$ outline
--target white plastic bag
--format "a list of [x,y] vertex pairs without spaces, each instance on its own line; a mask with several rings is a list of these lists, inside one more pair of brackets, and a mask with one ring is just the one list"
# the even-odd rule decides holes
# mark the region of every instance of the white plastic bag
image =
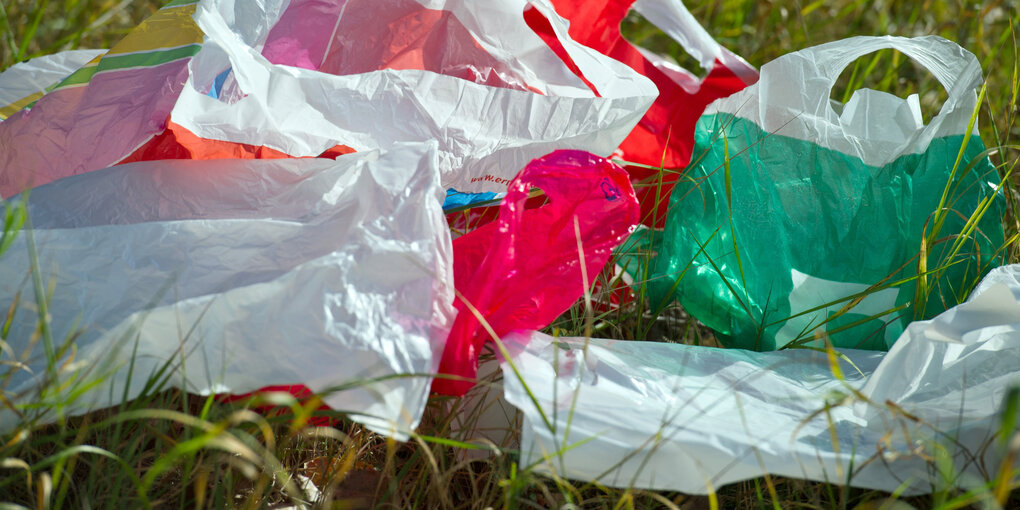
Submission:
[[[236,142],[277,147],[292,155],[315,155],[340,142],[356,149],[382,147],[398,141],[439,140],[443,185],[467,192],[503,192],[507,183],[528,161],[557,149],[572,148],[608,155],[639,119],[656,95],[653,84],[623,65],[575,43],[566,36],[566,24],[540,2],[536,4],[558,30],[562,44],[601,96],[595,96],[524,22],[525,0],[503,0],[482,4],[465,0],[397,1],[351,0],[329,13],[337,20],[332,46],[356,45],[334,57],[327,53],[320,68],[337,74],[370,68],[371,72],[337,75],[272,64],[258,52],[275,28],[265,22],[240,25],[225,14],[252,9],[249,4],[223,0],[201,4],[195,20],[207,35],[206,45],[193,61],[193,72],[170,118],[198,134]],[[441,19],[425,37],[446,39],[420,49],[406,50],[393,41],[391,51],[438,51],[444,54],[385,61],[386,69],[363,55],[373,45],[404,37],[395,27],[405,27],[409,15]],[[200,92],[228,64],[244,97],[232,103],[217,101]],[[283,19],[295,10],[294,23],[300,23],[303,2],[295,0],[282,12]],[[474,61],[484,55],[493,68],[476,67]],[[381,35],[371,28],[391,26],[392,34]],[[365,24],[370,25],[353,34],[349,31]],[[396,70],[397,64],[415,67]]]
[[[568,39],[566,25],[543,1],[533,3],[549,20],[566,52],[598,93],[593,92],[525,23],[523,13],[529,1],[412,0],[325,2],[307,0],[252,2],[204,0],[195,5],[184,0],[171,3],[154,16],[171,31],[148,27],[156,40],[139,42],[145,32],[126,40],[135,56],[143,49],[161,64],[146,68],[142,60],[128,68],[103,63],[85,88],[57,90],[41,100],[31,115],[22,115],[0,125],[0,144],[9,148],[0,155],[0,194],[112,165],[136,153],[172,126],[204,140],[269,148],[293,156],[316,156],[339,144],[359,151],[387,147],[397,142],[438,141],[442,185],[466,192],[500,192],[526,162],[557,149],[574,148],[609,155],[638,121],[658,93],[653,84],[624,65]],[[126,59],[118,44],[107,58]],[[180,48],[190,49],[173,60]]]
[[[767,473],[892,492],[904,485],[907,494],[930,491],[947,483],[970,488],[996,475],[1005,445],[997,441],[1001,407],[1006,391],[1020,382],[1020,265],[998,268],[988,275],[970,300],[929,321],[913,323],[888,353],[840,349],[843,358],[836,363],[844,379],[837,378],[826,354],[810,350],[759,352],[658,343],[554,338],[538,333],[519,333],[503,339],[514,353],[512,361],[522,378],[516,378],[508,360],[503,363],[506,399],[523,412],[522,464],[569,478],[597,480],[607,485],[707,493],[723,485]],[[932,460],[945,455],[953,461],[949,472]],[[851,397],[859,389],[864,398]]]
[[[381,153],[368,151],[331,160],[219,161],[174,161],[134,163],[65,179],[32,190],[29,201],[42,282],[55,282],[49,307],[60,380],[69,382],[59,393],[44,397],[62,403],[91,380],[101,382],[61,410],[72,415],[136,397],[155,370],[169,362],[171,384],[194,393],[245,393],[270,385],[304,385],[323,396],[326,404],[379,432],[402,438],[418,424],[440,355],[454,315],[450,237],[440,206],[443,193],[438,181],[435,147],[419,144]],[[40,399],[35,387],[49,377],[45,345],[32,339],[37,317],[32,308],[28,237],[22,233],[0,262],[0,308],[7,311],[20,290],[21,300],[5,342],[25,365],[5,387],[21,406]],[[76,351],[58,351],[70,334],[75,334]],[[8,428],[16,417],[8,411],[1,415]]]

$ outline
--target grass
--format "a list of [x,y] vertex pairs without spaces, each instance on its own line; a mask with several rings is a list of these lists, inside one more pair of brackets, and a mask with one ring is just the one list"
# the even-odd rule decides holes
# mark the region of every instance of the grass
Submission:
[[[0,440],[0,508],[283,508],[291,505],[324,508],[856,508],[860,509],[1020,507],[1017,473],[1006,470],[972,492],[947,488],[928,496],[913,498],[800,480],[766,477],[721,487],[709,497],[615,488],[539,475],[519,463],[514,426],[480,439],[473,429],[484,411],[499,405],[483,391],[499,378],[490,374],[468,398],[432,397],[417,435],[403,444],[370,433],[338,413],[318,410],[318,400],[300,402],[288,395],[262,395],[259,401],[224,403],[167,388],[165,374],[156,373],[142,396],[113,408],[74,418],[59,417],[59,406],[41,407]],[[692,13],[724,44],[757,66],[792,50],[853,35],[942,35],[973,51],[982,62],[987,84],[977,119],[982,137],[1001,176],[1008,206],[1003,218],[1007,242],[1003,247],[1007,260],[1020,261],[1020,216],[1015,169],[1020,159],[1017,41],[1020,30],[1020,11],[1009,2],[896,2],[843,0],[790,3],[724,0],[689,2]],[[11,0],[0,4],[0,70],[29,57],[80,47],[109,47],[160,4],[152,1],[81,0]],[[675,306],[659,309],[647,301],[639,278],[634,302],[619,307],[575,305],[548,329],[559,334],[716,345],[712,334]],[[832,96],[844,101],[855,88],[870,87],[903,95],[919,91],[926,120],[932,117],[946,95],[931,77],[895,51],[884,51],[860,59],[843,74]],[[698,65],[647,23],[632,15],[624,24],[628,38],[694,69]],[[24,210],[6,203],[3,214],[0,256],[26,220]],[[33,296],[23,295],[18,307],[44,313],[47,282],[33,281]],[[36,333],[53,353],[69,351],[75,338],[50,339],[43,319]],[[0,358],[0,391],[6,387],[4,370],[18,370],[11,356]],[[607,268],[595,277],[606,290],[620,284]],[[0,312],[0,339],[5,340],[12,310]],[[278,406],[283,413],[253,413],[249,407],[261,404]],[[315,427],[308,421],[316,416],[336,420],[337,427]],[[1013,391],[1006,409],[1017,408],[1020,397]],[[606,295],[594,295],[594,303],[606,302]],[[1006,434],[1002,440],[1010,445],[1018,440]],[[1013,431],[1015,425],[1006,421],[1003,431]]]

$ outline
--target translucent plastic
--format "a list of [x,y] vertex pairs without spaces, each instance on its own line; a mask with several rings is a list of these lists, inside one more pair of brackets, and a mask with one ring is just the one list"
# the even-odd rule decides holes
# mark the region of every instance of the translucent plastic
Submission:
[[[69,399],[62,413],[75,414],[112,405],[139,395],[154,372],[167,364],[167,384],[198,394],[244,394],[270,385],[303,386],[323,396],[324,403],[379,432],[403,438],[417,425],[454,315],[450,237],[440,206],[443,190],[439,187],[435,148],[419,144],[379,153],[370,150],[336,159],[249,161],[240,160],[139,162],[68,178],[32,190],[29,203],[42,281],[53,282],[50,328],[57,343],[73,336],[76,348],[58,353],[60,393],[46,398]],[[33,335],[38,320],[30,303],[28,237],[22,232],[0,262],[0,306],[7,311],[21,295],[6,341],[29,369],[15,371],[9,385],[18,405],[34,402],[37,386],[48,376],[46,352]],[[8,427],[18,419],[6,408],[0,418]]]
[[[642,223],[661,227],[665,221],[669,193],[681,170],[689,163],[694,143],[694,126],[705,107],[714,100],[738,91],[757,80],[758,75],[755,69],[734,54],[719,45],[678,0],[639,1],[631,0],[611,0],[603,2],[593,2],[582,0],[552,0],[558,14],[570,20],[570,37],[619,61],[653,81],[659,92],[658,97],[638,124],[620,145],[621,157],[626,161],[673,170],[666,172],[635,166],[628,167],[642,208]],[[665,58],[631,44],[621,35],[620,24],[632,7],[675,40],[708,71],[703,78]]]
[[[534,161],[524,168],[511,184],[501,207],[498,219],[454,240],[454,277],[458,294],[456,305],[458,313],[440,363],[440,373],[467,378],[475,378],[479,349],[492,338],[479,318],[498,336],[514,330],[543,328],[569,308],[584,292],[582,267],[589,285],[609,259],[612,249],[628,235],[638,220],[639,209],[626,173],[623,169],[603,158],[579,151],[558,151]],[[473,381],[436,378],[432,389],[439,393],[461,395],[473,386]],[[531,188],[541,188],[550,202],[534,210],[524,206]]]
[[[714,330],[726,346],[764,351],[803,344],[819,346],[822,335],[841,348],[888,349],[913,318],[930,318],[959,302],[987,269],[1001,263],[1003,195],[998,191],[999,175],[989,161],[982,140],[969,130],[982,78],[977,57],[950,41],[937,37],[853,37],[787,54],[763,66],[759,83],[711,104],[698,122],[695,137],[699,159],[687,168],[687,178],[676,185],[648,287],[653,304],[665,304],[675,297],[689,313]],[[922,122],[918,100],[869,89],[857,90],[845,105],[830,102],[831,89],[842,70],[859,56],[884,48],[895,48],[929,69],[948,91],[948,100],[928,125]],[[915,278],[927,267],[926,289]],[[959,250],[951,254],[950,245],[959,242]],[[969,218],[977,229],[967,233]]]
[[797,349],[763,353],[675,344],[575,338],[554,338],[535,332],[516,333],[504,339],[514,355],[502,364],[506,399],[525,414],[520,463],[566,478],[597,481],[604,485],[678,491],[697,494],[716,492],[723,485],[768,474],[906,494],[982,486],[998,473],[1015,430],[1003,430],[1006,396],[1020,381],[1020,265],[993,269],[968,301],[930,320],[912,323],[889,352],[838,349],[838,358],[813,350]]
[[383,149],[402,142],[437,142],[442,186],[470,193],[503,193],[516,171],[535,158],[557,149],[580,149],[608,156],[638,121],[658,93],[651,82],[628,67],[570,39],[564,21],[539,2],[558,47],[570,57],[570,67],[524,22],[528,0],[470,1],[464,0],[334,1],[312,0],[237,2],[231,0],[172,1],[130,33],[99,60],[80,69],[28,109],[18,111],[0,125],[0,195],[9,196],[31,186],[125,162],[159,159],[329,157],[352,151]]

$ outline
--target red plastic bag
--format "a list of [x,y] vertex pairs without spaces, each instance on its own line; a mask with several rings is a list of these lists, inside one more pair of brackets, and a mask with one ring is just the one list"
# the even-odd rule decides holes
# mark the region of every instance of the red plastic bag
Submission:
[[[517,329],[538,329],[544,327],[570,307],[584,292],[579,252],[580,242],[589,285],[611,256],[611,252],[632,230],[639,220],[639,207],[626,171],[606,159],[582,151],[558,151],[530,163],[512,182],[500,209],[498,219],[454,240],[454,279],[458,294],[455,304],[458,314],[447,342],[440,365],[440,373],[468,378],[476,377],[479,349],[491,337],[465,302],[470,302],[498,336]],[[436,378],[431,386],[434,392],[461,396],[474,385],[473,381]],[[547,205],[534,209],[525,209],[525,203],[532,187],[542,188],[549,199]]]
[[[757,81],[758,72],[737,56],[718,45],[687,11],[679,0],[651,2],[640,0],[608,0],[604,2],[593,2],[582,0],[550,0],[557,13],[570,21],[569,35],[572,39],[622,62],[653,81],[659,90],[658,98],[620,146],[623,160],[657,168],[628,167],[641,207],[642,223],[662,228],[671,189],[680,172],[662,172],[663,184],[657,195],[659,167],[681,170],[690,162],[695,124],[705,107],[716,99],[730,95]],[[620,24],[632,7],[683,45],[689,54],[698,59],[709,72],[703,79],[676,65],[628,42],[621,34]],[[530,9],[525,16],[529,24],[569,66],[569,58],[563,50],[557,51],[556,37],[548,23],[536,9]]]
[[[275,392],[288,393],[295,397],[302,406],[307,406],[309,401],[316,395],[305,385],[298,384],[296,385],[273,385],[264,387],[250,393],[238,394],[225,394],[217,396],[217,402],[228,403],[244,400],[256,395]],[[265,415],[274,417],[279,416],[287,416],[292,410],[287,408],[269,404],[259,404],[254,409],[258,412]],[[307,423],[312,426],[323,427],[336,426],[341,421],[337,418],[319,415],[307,418]],[[316,411],[327,411],[331,409],[328,405],[322,404],[316,407]]]

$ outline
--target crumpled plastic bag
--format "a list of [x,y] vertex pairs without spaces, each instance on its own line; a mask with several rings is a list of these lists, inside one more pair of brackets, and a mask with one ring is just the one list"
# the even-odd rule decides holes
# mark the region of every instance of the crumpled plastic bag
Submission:
[[[434,145],[399,146],[386,152],[366,151],[332,160],[214,161],[171,161],[132,163],[67,178],[33,189],[28,200],[42,283],[54,285],[49,305],[57,378],[68,383],[42,402],[72,402],[48,407],[66,414],[77,414],[136,397],[159,367],[169,364],[168,384],[196,394],[248,393],[271,384],[302,385],[322,395],[325,403],[378,432],[405,439],[420,418],[455,312],[450,237],[440,205],[444,194],[436,167],[438,157]],[[0,262],[0,308],[7,311],[21,293],[5,343],[27,368],[15,370],[5,389],[16,405],[40,403],[36,387],[41,384],[54,391],[44,343],[32,337],[36,328],[27,233],[22,232]],[[73,332],[76,350],[58,350]],[[8,428],[17,417],[5,409],[0,417]],[[99,384],[73,399],[76,392],[94,380]]]
[[[432,390],[443,394],[462,395],[473,386],[477,374],[478,356],[484,343],[493,339],[487,328],[498,336],[516,329],[535,329],[545,327],[578,300],[610,257],[613,248],[629,235],[638,220],[639,209],[626,172],[606,159],[581,151],[558,151],[529,163],[512,182],[501,206],[498,219],[453,240],[454,277],[458,294],[455,305],[458,310],[440,365],[440,374],[460,378],[435,378]],[[550,202],[535,209],[525,209],[525,203],[532,188],[542,189]]]
[[761,353],[675,344],[576,338],[554,338],[535,332],[517,332],[503,338],[513,357],[502,362],[506,399],[524,413],[521,463],[566,478],[596,480],[605,485],[707,493],[729,483],[770,474],[892,492],[904,486],[904,494],[916,494],[952,486],[971,488],[996,477],[1013,430],[1000,430],[1005,395],[1020,382],[1020,264],[993,269],[968,300],[933,319],[912,323],[889,352],[838,349],[839,358],[812,350],[797,349]]
[[[515,173],[529,161],[560,147],[610,154],[643,114],[656,95],[654,84],[622,64],[570,40],[565,23],[543,2],[508,0],[481,3],[464,0],[355,0],[331,2],[316,0],[237,2],[230,0],[175,0],[138,26],[106,54],[66,78],[53,91],[0,124],[0,196],[8,196],[30,186],[128,161],[174,158],[237,157],[332,157],[345,152],[388,147],[397,142],[438,141],[442,186],[466,192],[503,192]],[[530,4],[545,15],[562,48],[599,92],[593,93],[524,22],[524,10]]]
[[[758,72],[737,55],[718,44],[690,13],[680,0],[612,0],[595,3],[583,0],[551,0],[558,14],[570,20],[569,36],[580,43],[595,49],[623,63],[654,82],[660,94],[645,115],[620,145],[621,157],[626,161],[654,167],[628,166],[642,210],[642,223],[661,228],[666,219],[669,194],[682,169],[689,163],[694,145],[695,124],[707,105],[716,99],[728,96],[757,81]],[[698,61],[707,74],[701,77],[665,58],[630,43],[621,35],[620,24],[632,8],[680,44],[686,52]],[[659,172],[660,167],[675,171]]]
[[[826,335],[836,346],[887,350],[913,318],[929,318],[960,302],[988,269],[1001,263],[1003,197],[999,192],[1000,180],[971,121],[983,75],[976,57],[953,42],[937,37],[853,37],[787,54],[763,66],[759,83],[711,104],[697,124],[696,144],[699,157],[673,191],[666,225],[653,264],[647,291],[656,307],[676,297],[685,310],[712,329],[725,346],[767,351],[798,343],[817,343],[816,336]],[[858,89],[845,105],[830,101],[831,90],[840,73],[856,59],[873,51],[896,48],[931,72],[949,93],[939,113],[924,125],[917,96],[905,99],[870,89]]]
[[[688,164],[694,144],[694,126],[705,107],[714,100],[741,90],[758,79],[758,72],[739,57],[717,43],[678,0],[651,1],[643,0],[614,0],[594,3],[581,0],[551,0],[557,13],[570,21],[569,37],[619,61],[652,80],[659,92],[658,97],[614,154],[630,162],[669,169],[681,169]],[[677,41],[708,70],[708,74],[702,78],[663,57],[632,44],[624,39],[620,30],[621,21],[632,8]],[[627,168],[640,205],[642,223],[659,228],[664,227],[670,191],[681,173],[675,170],[665,172],[630,164]],[[451,194],[445,207],[456,212],[448,218],[455,231],[465,232],[496,219],[498,206],[478,207],[483,203],[500,197],[490,194]],[[584,76],[558,42],[558,37],[544,15],[536,9],[527,9],[524,16],[531,28],[542,37],[570,69],[584,81]],[[586,81],[588,87],[597,92],[595,85]],[[540,201],[534,200],[528,206],[538,206]],[[617,293],[628,292],[621,286]],[[468,211],[460,211],[469,207],[476,207]]]

